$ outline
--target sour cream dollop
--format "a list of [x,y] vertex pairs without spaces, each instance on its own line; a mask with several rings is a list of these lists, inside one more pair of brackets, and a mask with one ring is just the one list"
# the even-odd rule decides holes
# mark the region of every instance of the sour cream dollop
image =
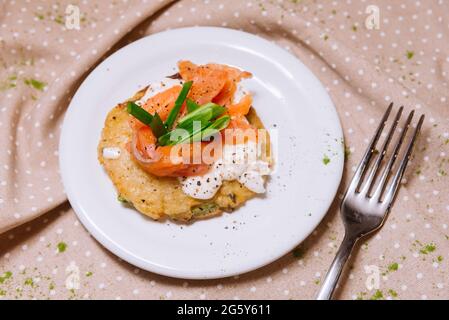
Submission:
[[257,144],[253,142],[249,142],[244,144],[230,145],[225,145],[223,148],[222,158],[213,163],[209,172],[202,176],[183,177],[179,178],[183,192],[193,198],[205,200],[213,197],[221,186],[224,181],[238,180],[242,184],[250,190],[256,193],[265,193],[265,181],[264,176],[269,175],[271,171],[269,163],[260,159],[257,148]]
[[120,157],[121,153],[121,149],[118,147],[104,147],[102,151],[103,157],[106,159],[117,159]]

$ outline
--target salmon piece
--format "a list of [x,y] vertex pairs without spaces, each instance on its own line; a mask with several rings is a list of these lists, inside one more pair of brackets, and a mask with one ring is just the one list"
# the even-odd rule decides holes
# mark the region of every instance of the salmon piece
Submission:
[[188,97],[200,105],[210,102],[218,95],[225,85],[227,80],[227,73],[224,71],[211,68],[206,65],[198,66],[189,61],[180,61],[178,64],[180,74],[185,81],[193,81],[193,84],[190,90]]
[[231,105],[227,107],[227,111],[229,115],[239,115],[243,116],[247,114],[249,111],[252,104],[252,96],[248,94],[243,97],[238,103],[234,104]]
[[246,78],[252,77],[251,73],[237,69],[238,68],[230,67],[225,65],[213,64],[208,64],[209,67],[216,70],[222,70],[226,72],[228,76],[227,82],[220,93],[212,101],[220,105],[227,106],[231,104],[233,100],[233,97],[236,91],[237,87],[237,83]]
[[250,123],[244,115],[232,115],[231,119],[227,128],[221,132],[223,140],[225,144],[236,144],[245,143],[249,141],[253,141],[256,142],[258,133],[257,128]]
[[224,65],[210,63],[206,65],[216,70],[223,70],[227,72],[228,76],[229,79],[235,83],[237,83],[246,78],[251,78],[252,76],[251,72],[243,71],[237,68]]
[[[174,104],[182,88],[181,86],[177,85],[157,94],[150,98],[144,103],[142,107],[152,115],[157,112],[163,121],[165,121],[169,113],[174,106]],[[131,128],[138,129],[145,125],[133,117],[131,117],[130,122]]]
[[236,84],[244,78],[249,78],[253,75],[248,72],[240,70],[236,68],[212,63],[199,66],[189,61],[183,60],[178,63],[179,72],[184,81],[193,81],[193,85],[189,94],[189,98],[195,101],[199,104],[203,104],[211,101],[221,105],[227,105],[232,102],[232,98],[236,90]]
[[233,97],[236,91],[237,87],[235,82],[231,80],[227,80],[225,85],[220,92],[212,101],[213,102],[219,105],[226,106],[230,105],[232,102]]
[[[209,166],[202,163],[198,164],[192,163],[194,161],[190,161],[186,163],[174,163],[171,158],[171,155],[173,146],[156,146],[156,138],[149,127],[144,126],[138,129],[135,133],[135,146],[131,146],[131,153],[136,152],[140,153],[138,158],[134,156],[143,169],[149,173],[158,176],[166,176],[173,177],[197,175],[201,175],[205,173],[209,170]],[[178,156],[182,158],[189,156],[192,160],[194,144],[189,144],[188,154],[184,155],[182,153],[186,149],[179,148]],[[132,150],[134,148],[137,150]]]

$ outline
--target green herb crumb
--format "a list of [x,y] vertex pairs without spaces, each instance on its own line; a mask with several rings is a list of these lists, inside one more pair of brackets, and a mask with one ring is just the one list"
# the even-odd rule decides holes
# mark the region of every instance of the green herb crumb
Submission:
[[62,25],[65,23],[64,20],[63,16],[62,15],[58,15],[58,16],[54,18],[54,22],[55,22]]
[[46,87],[46,83],[44,82],[39,81],[35,79],[24,79],[24,83],[29,86],[31,86],[36,89],[40,91],[44,91],[42,90]]
[[391,297],[396,298],[398,295],[396,291],[392,289],[389,289],[388,292]]
[[88,277],[92,276],[94,274],[90,271],[89,271],[87,272],[86,272],[85,276]]
[[57,249],[59,253],[65,252],[67,248],[67,244],[64,242],[59,242],[57,245]]
[[24,285],[27,285],[32,287],[34,286],[34,282],[32,278],[26,278],[24,282]]
[[375,290],[377,291],[372,295],[371,300],[382,300],[384,299],[383,292],[379,290]]
[[409,59],[409,60],[413,58],[414,54],[414,52],[412,51],[407,51],[406,54],[407,59]]
[[8,271],[7,271],[3,273],[4,274],[0,276],[0,284],[3,284],[6,280],[11,278],[12,276],[12,272]]
[[351,154],[351,152],[350,148],[345,145],[344,148],[344,154],[345,160],[349,159],[349,158]]
[[356,297],[356,300],[363,300],[364,298],[365,295],[366,297],[367,293],[365,292],[359,292]]
[[388,267],[388,270],[391,271],[397,271],[399,267],[398,263],[394,262],[395,263],[391,263]]
[[433,252],[437,249],[436,248],[435,244],[431,243],[426,245],[420,250],[420,253],[424,254],[428,254]]
[[322,160],[322,161],[324,165],[328,165],[329,164],[331,160],[330,159],[327,155],[324,155],[323,159]]

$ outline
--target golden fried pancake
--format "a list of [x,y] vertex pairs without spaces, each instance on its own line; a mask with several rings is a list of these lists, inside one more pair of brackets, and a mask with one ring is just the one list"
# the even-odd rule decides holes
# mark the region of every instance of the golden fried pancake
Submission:
[[[128,122],[130,116],[126,109],[126,101],[113,108],[107,116],[98,147],[98,158],[117,189],[119,199],[128,205],[132,205],[140,212],[156,220],[166,218],[185,221],[210,217],[219,214],[223,211],[231,211],[256,195],[237,181],[224,181],[217,193],[212,199],[202,200],[191,198],[182,191],[180,183],[177,178],[165,177],[156,177],[144,171],[134,160],[128,151],[127,145],[130,141],[132,132]],[[107,159],[103,157],[103,149],[108,147],[117,147],[121,149],[121,153],[119,159]],[[247,116],[249,122],[258,128],[264,128],[252,107]],[[134,95],[129,101],[139,100],[145,94],[146,88]]]

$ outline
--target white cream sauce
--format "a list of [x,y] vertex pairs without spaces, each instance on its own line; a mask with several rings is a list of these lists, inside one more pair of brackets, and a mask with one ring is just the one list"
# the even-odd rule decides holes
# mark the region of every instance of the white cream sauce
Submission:
[[212,166],[208,173],[202,176],[196,176],[179,178],[183,192],[191,197],[204,200],[212,198],[221,186],[224,181],[238,180],[242,184],[250,190],[256,193],[265,193],[265,181],[264,176],[269,175],[271,171],[269,163],[261,160],[257,153],[257,144],[253,142],[249,142],[244,144],[230,145],[224,145],[222,158],[216,161]]
[[102,151],[103,158],[108,159],[117,159],[120,157],[121,153],[121,149],[118,147],[104,147]]

